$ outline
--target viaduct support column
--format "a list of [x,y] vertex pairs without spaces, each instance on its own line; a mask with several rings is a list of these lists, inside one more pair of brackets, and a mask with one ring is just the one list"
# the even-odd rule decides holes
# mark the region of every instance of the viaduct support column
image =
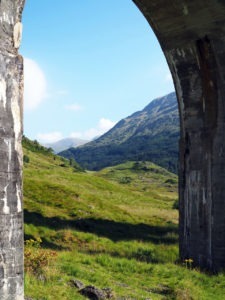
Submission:
[[22,109],[23,87],[23,58],[17,54],[20,42],[22,28],[21,21],[21,17],[24,0],[1,0],[0,3],[0,300],[24,300],[23,283],[23,223],[22,200],[22,150],[21,146],[22,132]]
[[196,266],[213,271],[218,271],[225,268],[225,88],[224,75],[225,65],[224,54],[225,44],[223,40],[207,35],[199,39],[185,47],[170,51],[166,53],[175,81],[177,94],[179,98],[181,124],[179,189],[180,209],[179,225],[180,243],[180,256],[182,260],[192,258]]
[[179,175],[179,189],[180,211],[179,229],[180,235],[180,256],[181,260],[193,258],[193,264],[201,268],[213,271],[218,271],[225,268],[225,2],[218,0],[197,1],[185,0],[133,0],[143,13],[155,32],[169,65],[174,81],[179,104],[181,129]]

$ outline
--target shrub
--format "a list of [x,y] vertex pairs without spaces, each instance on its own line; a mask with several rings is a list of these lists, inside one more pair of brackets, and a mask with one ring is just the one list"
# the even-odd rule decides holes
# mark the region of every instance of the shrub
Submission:
[[165,183],[168,184],[177,184],[177,180],[172,178],[170,178],[166,180]]
[[132,180],[132,178],[128,176],[124,176],[126,177],[122,177],[119,179],[119,183],[123,184],[127,184],[131,182]]
[[23,162],[25,163],[29,163],[30,161],[30,160],[29,156],[25,155],[23,157]]
[[78,171],[82,172],[85,170],[72,158],[70,158],[69,160],[69,164],[72,168],[73,166],[74,172],[80,172]]
[[179,209],[179,201],[180,200],[176,199],[173,204],[173,209]]
[[25,245],[24,256],[25,261],[24,263],[25,271],[33,274],[37,276],[38,276],[44,273],[44,267],[48,266],[50,261],[55,258],[57,254],[55,251],[49,250],[45,250],[41,248],[41,239],[37,239],[37,240],[30,239],[25,241]]

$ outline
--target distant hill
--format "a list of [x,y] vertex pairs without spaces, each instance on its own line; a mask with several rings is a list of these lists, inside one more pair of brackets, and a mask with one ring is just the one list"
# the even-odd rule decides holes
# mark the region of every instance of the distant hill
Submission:
[[119,122],[109,131],[99,138],[75,149],[71,148],[59,154],[67,158],[73,158],[84,168],[92,170],[99,170],[107,166],[111,166],[131,160],[142,161],[151,161],[173,172],[177,172],[178,149],[179,129],[179,119],[176,95],[174,92],[162,97],[154,100],[141,111],[135,113]]
[[77,138],[65,138],[53,143],[48,143],[43,145],[46,147],[48,147],[53,149],[55,153],[58,153],[67,149],[70,148],[74,147],[75,148],[81,145],[83,145],[89,142],[88,140],[85,140]]
[[25,164],[30,162],[30,156],[31,152],[32,154],[36,153],[45,157],[48,159],[51,158],[54,162],[56,159],[58,163],[59,161],[59,166],[61,167],[73,169],[74,172],[82,172],[84,171],[82,167],[72,158],[68,160],[63,157],[58,156],[53,153],[52,148],[47,148],[39,143],[39,142],[35,140],[31,140],[25,136],[23,136],[22,143],[24,155],[23,158],[24,166],[25,166],[27,165]]

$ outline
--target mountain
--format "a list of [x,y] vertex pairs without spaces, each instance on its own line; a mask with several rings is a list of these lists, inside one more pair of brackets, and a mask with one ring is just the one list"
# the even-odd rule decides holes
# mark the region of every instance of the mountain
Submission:
[[84,168],[91,170],[99,170],[105,167],[122,163],[129,160],[147,161],[151,161],[173,172],[177,172],[178,149],[179,129],[179,117],[176,96],[174,92],[162,97],[154,100],[141,111],[135,113],[119,122],[109,131],[99,138],[75,149],[71,148],[65,151],[58,153],[62,156],[69,158],[73,158]]
[[53,143],[49,143],[44,145],[46,147],[48,147],[53,149],[55,153],[58,153],[67,149],[70,148],[74,147],[75,148],[81,145],[83,145],[89,142],[88,140],[85,140],[77,138],[65,138]]

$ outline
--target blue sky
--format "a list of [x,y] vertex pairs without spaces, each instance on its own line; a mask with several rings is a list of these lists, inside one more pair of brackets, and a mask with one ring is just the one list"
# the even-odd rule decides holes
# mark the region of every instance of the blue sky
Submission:
[[138,110],[142,109],[154,98],[165,95],[174,89],[169,70],[163,54],[156,38],[146,20],[131,0],[67,0],[63,2],[58,0],[26,0],[23,18],[23,37],[20,52],[25,57],[25,93],[24,134],[33,139],[37,139],[41,142],[49,142],[66,137],[72,136],[86,139],[90,139],[106,131],[118,121]]

